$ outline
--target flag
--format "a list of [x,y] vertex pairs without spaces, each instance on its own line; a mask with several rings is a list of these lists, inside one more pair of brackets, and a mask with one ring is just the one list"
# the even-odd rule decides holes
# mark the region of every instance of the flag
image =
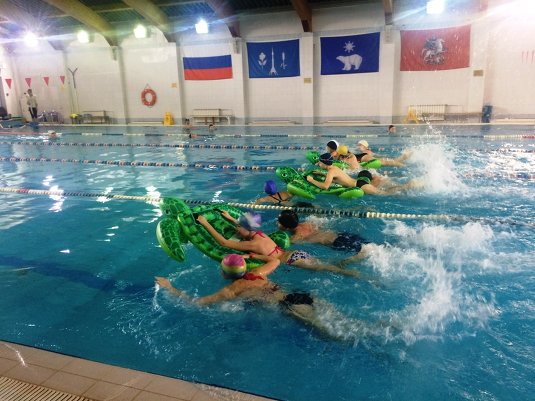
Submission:
[[230,79],[233,77],[232,70],[232,64],[231,55],[222,55],[224,56],[206,57],[183,57],[184,74],[185,80],[213,80]]
[[62,83],[63,86],[65,82],[65,76],[61,75],[59,77]]
[[10,90],[11,88],[12,79],[10,78],[6,78],[5,81],[9,88]]
[[299,39],[271,42],[248,42],[247,47],[249,74],[249,78],[279,78],[300,76],[300,70]]
[[460,27],[425,30],[413,30],[401,31],[401,52],[400,71],[427,71],[444,70],[466,68],[470,66],[470,25]]
[[31,85],[31,80],[33,79],[29,78],[25,78],[25,80],[27,84],[28,87],[32,86]]
[[329,37],[324,37],[320,38],[321,48],[321,75],[349,74],[379,72],[379,54],[380,32],[366,34],[349,36]]
[[47,76],[45,77],[43,77],[43,79],[47,86],[49,85],[49,77]]

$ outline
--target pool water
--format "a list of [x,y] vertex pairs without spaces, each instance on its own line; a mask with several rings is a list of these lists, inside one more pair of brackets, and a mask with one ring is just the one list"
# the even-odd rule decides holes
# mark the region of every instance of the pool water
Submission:
[[[0,189],[15,188],[67,191],[68,196],[0,192],[0,290],[0,339],[102,362],[239,390],[283,400],[528,400],[535,391],[535,356],[534,194],[535,149],[534,126],[425,126],[399,127],[397,137],[384,136],[384,127],[220,127],[214,136],[204,135],[191,139],[175,128],[65,127],[61,138],[51,141],[41,132],[0,132]],[[370,257],[348,267],[362,271],[361,279],[282,266],[269,277],[289,291],[306,291],[328,303],[320,312],[328,332],[319,332],[270,307],[235,301],[204,309],[175,298],[154,286],[154,276],[169,277],[174,285],[197,297],[210,294],[228,283],[219,275],[217,264],[188,244],[185,263],[174,262],[159,246],[154,230],[162,217],[157,204],[138,200],[122,200],[87,195],[107,194],[176,196],[188,200],[248,203],[263,195],[263,181],[274,178],[283,190],[271,167],[307,165],[301,146],[322,149],[331,137],[351,147],[362,137],[384,156],[395,157],[408,148],[414,152],[405,169],[386,168],[387,176],[399,183],[418,176],[426,186],[403,195],[345,200],[326,195],[313,201],[322,210],[376,211],[386,213],[432,215],[428,218],[343,218],[322,214],[305,217],[328,229],[359,233],[375,243]],[[293,246],[326,260],[338,260],[349,255],[326,247],[301,244]],[[275,231],[276,210],[261,211],[264,231]],[[117,161],[144,161],[147,165],[116,165]],[[159,166],[163,163],[186,163],[188,167]],[[453,217],[444,221],[436,215]]]

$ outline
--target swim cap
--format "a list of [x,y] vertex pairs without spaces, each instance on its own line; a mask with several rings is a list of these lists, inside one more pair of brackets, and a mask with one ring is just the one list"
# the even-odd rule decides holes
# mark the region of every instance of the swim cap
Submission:
[[339,145],[339,143],[335,140],[330,140],[327,144],[327,146],[328,148],[334,150],[332,151],[336,151]]
[[366,140],[362,140],[358,142],[358,145],[362,145],[366,148],[368,149],[369,147],[369,145],[367,141]]
[[372,179],[372,175],[369,171],[365,170],[363,170],[359,172],[357,176],[357,181],[360,178],[366,178],[371,181]]
[[346,145],[342,145],[338,147],[337,153],[340,155],[344,156],[348,154],[348,147]]
[[251,212],[244,212],[240,217],[238,221],[238,224],[248,230],[251,231],[254,229],[259,228],[261,224],[261,218],[260,214]]
[[273,195],[277,193],[278,192],[277,190],[276,183],[272,180],[268,180],[267,182],[266,180],[264,187],[264,191],[269,195]]
[[227,254],[221,262],[221,268],[227,278],[241,278],[245,274],[247,270],[245,261],[242,255],[234,254]]
[[332,165],[333,163],[333,158],[331,154],[329,153],[324,153],[326,154],[322,154],[319,158],[319,162],[320,162],[327,165]]
[[299,222],[299,218],[296,212],[292,210],[283,210],[278,217],[278,221],[283,227],[287,228],[292,229],[296,228]]

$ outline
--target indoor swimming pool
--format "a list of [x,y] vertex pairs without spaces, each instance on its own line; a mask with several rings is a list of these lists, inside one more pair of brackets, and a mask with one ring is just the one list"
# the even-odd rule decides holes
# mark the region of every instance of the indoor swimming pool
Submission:
[[[534,252],[535,126],[440,126],[399,126],[397,135],[388,135],[385,127],[250,127],[222,126],[213,134],[205,128],[193,129],[197,138],[176,127],[73,126],[0,130],[0,214],[1,224],[0,263],[0,339],[110,364],[289,401],[376,400],[528,400],[535,391],[535,297]],[[177,197],[190,202],[236,202],[247,204],[264,195],[263,183],[272,178],[283,191],[285,184],[274,175],[276,166],[307,167],[306,151],[323,149],[332,138],[354,151],[357,141],[364,138],[377,153],[393,158],[408,150],[413,151],[404,168],[388,167],[378,171],[400,184],[417,177],[424,186],[399,195],[346,200],[324,194],[310,201],[319,208],[315,215],[302,216],[326,229],[360,234],[373,243],[370,256],[347,267],[361,272],[361,279],[281,265],[269,278],[287,290],[306,292],[323,301],[320,318],[327,331],[320,332],[291,318],[278,308],[237,301],[204,308],[172,296],[155,285],[154,276],[168,277],[174,285],[192,296],[209,295],[228,283],[219,274],[218,264],[187,243],[185,263],[172,260],[159,245],[155,232],[162,215],[155,198]],[[349,254],[322,246],[296,243],[293,249],[302,249],[322,259],[336,262]],[[261,210],[264,232],[274,232],[278,210]],[[356,218],[362,212],[379,212],[383,218]],[[48,139],[49,128],[62,133],[57,139]]]

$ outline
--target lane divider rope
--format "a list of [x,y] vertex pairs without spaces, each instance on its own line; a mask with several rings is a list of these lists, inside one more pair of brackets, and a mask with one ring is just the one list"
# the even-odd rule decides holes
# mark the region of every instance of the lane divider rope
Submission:
[[[481,221],[490,224],[502,223],[502,224],[535,226],[535,222],[520,222],[510,219],[503,219],[492,217],[487,217],[461,216],[441,214],[388,213],[376,211],[359,211],[347,209],[293,207],[274,205],[260,205],[251,203],[229,202],[224,202],[228,205],[244,209],[267,210],[294,210],[299,213],[324,216],[356,218],[365,219],[410,219],[436,221]],[[0,187],[0,193],[36,195],[45,196],[76,197],[93,198],[102,198],[110,200],[126,200],[141,201],[153,204],[158,203],[165,198],[150,196],[139,196],[103,193],[79,192],[72,192],[60,190],[41,190],[21,188],[5,187]],[[208,205],[222,203],[216,202],[186,199],[184,202],[190,205]]]
[[[274,171],[278,168],[275,166],[254,166],[220,164],[192,163],[180,162],[163,162],[141,161],[109,160],[92,160],[64,159],[28,157],[0,157],[0,161],[7,162],[35,162],[58,163],[90,164],[99,165],[104,165],[146,167],[164,167],[187,168],[203,169],[209,171],[225,170],[248,171]],[[471,178],[507,178],[531,180],[535,179],[535,174],[528,172],[517,172],[496,174],[488,172],[463,173],[463,176]],[[303,167],[298,167],[294,170],[302,172],[308,169]],[[394,171],[386,171],[381,171],[386,174],[392,174]]]
[[[231,149],[254,150],[319,150],[323,147],[315,146],[297,145],[293,146],[267,145],[245,145],[223,144],[133,144],[111,143],[98,143],[96,142],[86,143],[47,141],[0,141],[0,145],[19,145],[42,146],[77,147],[138,147],[161,148],[196,149]],[[535,149],[517,149],[506,148],[502,149],[478,149],[468,150],[471,152],[482,152],[489,153],[493,152],[535,153]],[[377,151],[402,151],[406,149],[402,147],[387,148],[385,147],[377,147]]]

